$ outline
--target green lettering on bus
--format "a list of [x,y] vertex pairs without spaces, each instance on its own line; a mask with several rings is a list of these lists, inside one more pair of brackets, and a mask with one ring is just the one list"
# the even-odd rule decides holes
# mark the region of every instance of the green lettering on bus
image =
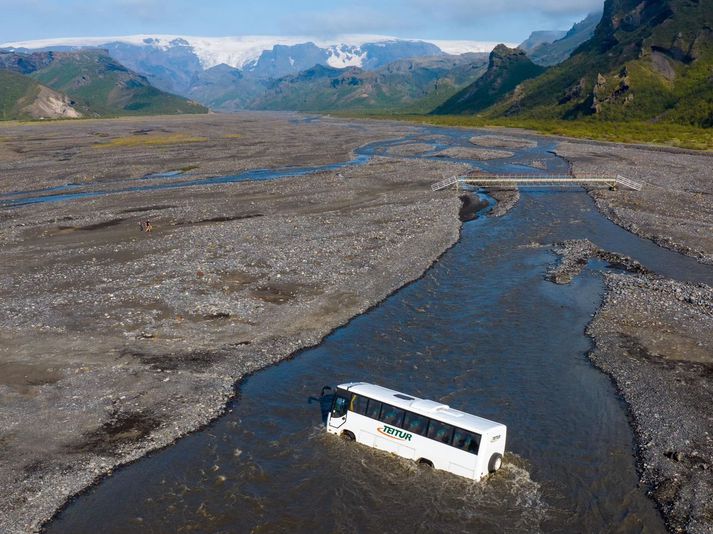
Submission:
[[399,429],[384,425],[383,430],[386,435],[392,436],[405,441],[411,441],[412,437],[412,434],[403,431]]

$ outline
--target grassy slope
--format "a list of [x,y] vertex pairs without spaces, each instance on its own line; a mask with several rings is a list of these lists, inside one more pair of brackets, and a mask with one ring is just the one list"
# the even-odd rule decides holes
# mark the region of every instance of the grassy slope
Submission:
[[[441,125],[471,127],[502,127],[523,128],[547,134],[617,142],[659,144],[692,149],[713,150],[713,47],[710,31],[705,29],[713,26],[713,3],[709,0],[694,2],[676,0],[651,4],[652,8],[638,27],[614,28],[604,20],[640,5],[636,0],[607,0],[605,16],[593,40],[581,46],[569,60],[522,84],[520,89],[480,115],[408,116],[389,115],[382,118],[398,119]],[[600,89],[600,96],[610,99],[602,103],[598,114],[593,114],[593,96],[599,72],[608,79]],[[656,65],[654,50],[664,50],[664,58],[676,76],[663,76],[660,65]],[[578,84],[584,81],[582,95],[563,102],[566,90]],[[623,80],[630,86],[620,97],[615,95]],[[676,59],[679,50],[690,51],[690,57]],[[627,101],[625,97],[631,93],[634,97]]]
[[0,70],[0,120],[6,120],[27,118],[27,116],[21,113],[21,109],[32,102],[39,92],[39,84],[30,78],[25,76],[8,71]]
[[455,127],[484,128],[514,128],[530,130],[541,134],[563,136],[586,139],[628,143],[649,143],[691,149],[713,151],[713,129],[684,124],[660,123],[653,124],[639,121],[621,122],[581,119],[576,121],[511,118],[490,118],[472,115],[361,114],[349,113],[340,113],[341,117],[366,118],[407,121],[416,123]]
[[196,113],[208,112],[206,108],[183,98],[163,92],[150,85],[146,79],[130,71],[112,59],[103,51],[84,51],[80,53],[61,55],[47,67],[33,73],[32,77],[45,85],[69,95],[77,103],[77,107],[88,115],[101,116]]

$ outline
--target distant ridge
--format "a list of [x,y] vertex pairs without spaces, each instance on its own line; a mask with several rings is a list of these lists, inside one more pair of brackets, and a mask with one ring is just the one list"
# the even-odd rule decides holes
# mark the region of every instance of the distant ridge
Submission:
[[567,31],[545,30],[543,31],[533,31],[527,39],[518,45],[519,48],[529,54],[535,50],[540,46],[550,44],[566,36]]
[[425,112],[479,77],[486,69],[486,54],[464,54],[457,56],[435,56],[398,60],[371,72],[355,67],[340,69],[319,65],[296,74],[277,79],[267,84],[265,92],[248,105],[254,109],[313,111],[330,111],[341,110],[379,112]]
[[473,83],[436,108],[432,113],[437,114],[454,114],[477,113],[496,103],[503,95],[513,91],[521,82],[535,77],[544,72],[545,68],[534,64],[520,48],[509,48],[501,43],[490,53],[488,68],[485,74]]
[[[265,51],[271,51],[276,46],[291,47],[311,43],[327,53],[326,65],[338,68],[353,66],[366,67],[364,62],[368,57],[370,45],[402,44],[422,43],[437,48],[440,53],[452,54],[475,53],[488,53],[499,43],[486,41],[406,39],[379,35],[344,35],[328,40],[305,36],[284,37],[274,36],[249,36],[199,37],[180,35],[144,35],[62,38],[9,42],[0,44],[0,48],[17,50],[66,49],[75,49],[85,47],[105,47],[110,44],[118,43],[142,47],[150,47],[165,51],[170,49],[183,47],[192,50],[204,70],[222,64],[241,69],[249,68],[252,62],[257,62]],[[424,54],[414,54],[410,57],[420,56]]]
[[550,42],[542,42],[526,51],[534,63],[544,66],[553,66],[567,59],[571,55],[574,50],[587,41],[592,38],[597,25],[602,17],[602,12],[596,12],[588,15],[585,19],[573,25],[571,29],[560,37]]

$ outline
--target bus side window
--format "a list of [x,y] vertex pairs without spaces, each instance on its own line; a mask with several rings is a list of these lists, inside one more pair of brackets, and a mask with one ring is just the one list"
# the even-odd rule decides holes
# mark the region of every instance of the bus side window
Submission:
[[430,420],[427,437],[442,443],[451,444],[451,439],[453,435],[454,429],[451,425],[434,420]]
[[367,417],[378,420],[380,413],[382,404],[380,401],[376,401],[372,399],[369,399],[366,415]]
[[480,440],[481,436],[477,434],[456,428],[453,440],[453,446],[470,453],[477,455],[478,453]]
[[334,403],[332,411],[332,417],[339,418],[343,417],[346,415],[349,402],[349,399],[342,395],[340,394],[335,396]]
[[410,412],[406,412],[404,420],[403,429],[409,432],[420,435],[425,436],[428,424],[428,418]]
[[361,415],[366,415],[367,409],[368,398],[354,394],[352,398],[350,406],[350,410]]
[[395,407],[387,404],[383,404],[379,420],[389,425],[401,427],[404,416],[404,410]]

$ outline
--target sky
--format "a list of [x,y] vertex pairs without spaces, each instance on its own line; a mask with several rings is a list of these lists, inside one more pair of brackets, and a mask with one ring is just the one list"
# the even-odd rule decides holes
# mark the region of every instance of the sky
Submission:
[[423,39],[461,39],[485,41],[521,42],[534,30],[567,29],[589,13],[602,9],[603,0],[354,0],[350,1],[334,0],[64,0],[0,0],[0,42],[62,37],[95,37],[137,34],[170,34],[200,36],[274,35],[281,36],[297,35],[327,38],[342,34],[370,34]]

